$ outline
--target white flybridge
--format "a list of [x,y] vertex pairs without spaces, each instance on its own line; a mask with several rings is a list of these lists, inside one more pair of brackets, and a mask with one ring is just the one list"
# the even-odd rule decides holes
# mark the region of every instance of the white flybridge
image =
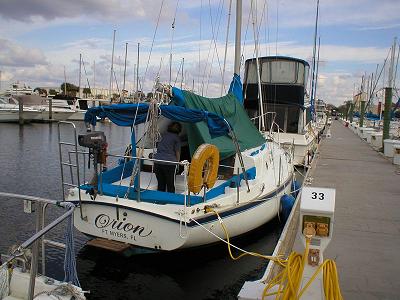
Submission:
[[[240,79],[240,47],[241,1],[238,0],[234,75],[228,95],[218,98],[208,99],[177,88],[172,88],[172,105],[162,105],[154,101],[147,103],[111,105],[88,109],[84,121],[94,126],[99,118],[108,118],[117,125],[131,127],[131,145],[121,158],[118,165],[105,171],[106,157],[118,156],[107,152],[107,142],[103,132],[93,131],[81,135],[72,142],[64,142],[59,129],[60,152],[63,186],[73,186],[64,198],[79,205],[80,211],[75,214],[74,223],[78,230],[97,239],[92,244],[99,246],[110,240],[147,249],[168,251],[210,244],[226,237],[221,222],[225,224],[231,237],[246,233],[266,223],[278,214],[281,196],[291,193],[292,180],[294,176],[291,156],[276,142],[266,140],[248,117],[243,107],[243,94]],[[181,162],[161,161],[153,158],[156,142],[171,121],[183,123],[184,128],[181,138]],[[158,161],[177,165],[180,174],[175,176],[175,193],[159,191],[156,177],[153,171],[153,164]],[[89,181],[82,177],[86,172],[87,152],[78,150],[77,141],[88,150],[94,171],[93,179]],[[69,161],[65,161],[63,150],[67,147],[74,147]],[[144,126],[144,133],[137,143],[135,126]],[[67,183],[66,175],[78,174],[74,183]],[[72,123],[61,122],[60,126],[70,126],[75,127]],[[63,172],[64,167],[70,168],[69,172]],[[85,160],[78,158],[86,156]]]
[[[244,83],[244,106],[249,115],[266,135],[270,135],[287,149],[291,149],[294,153],[294,165],[307,165],[309,157],[315,149],[317,141],[318,133],[314,128],[311,116],[311,105],[305,89],[308,77],[309,65],[306,61],[297,58],[278,56],[265,57],[249,59],[246,61],[246,65]],[[263,102],[260,106],[259,96],[260,92],[262,95]],[[259,62],[259,71],[257,72],[257,59]],[[257,73],[261,74],[258,79]],[[267,128],[271,132],[266,132]],[[259,81],[261,86],[259,90]],[[263,111],[267,112],[262,115]]]

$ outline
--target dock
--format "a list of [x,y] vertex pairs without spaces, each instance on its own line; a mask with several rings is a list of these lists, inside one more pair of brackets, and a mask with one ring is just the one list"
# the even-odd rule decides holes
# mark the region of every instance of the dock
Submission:
[[[397,276],[400,269],[400,173],[398,168],[350,130],[342,125],[340,121],[334,121],[331,127],[331,138],[327,138],[321,143],[318,159],[309,174],[310,186],[336,188],[335,222],[333,232],[333,238],[326,251],[324,257],[336,260],[338,268],[341,288],[344,299],[398,299],[400,292],[400,287]],[[294,250],[300,251],[300,242],[296,240]]]
[[[336,261],[343,299],[398,299],[400,294],[400,287],[397,276],[400,269],[400,172],[399,168],[346,127],[339,121],[334,121],[330,129],[330,137],[326,137],[321,143],[317,154],[305,181],[307,185],[314,187],[336,188],[336,199],[335,216],[332,240],[324,253],[324,259],[330,258]],[[299,206],[297,200],[296,205],[273,254],[282,253],[289,254],[292,250],[301,253],[305,250],[296,234],[299,220]],[[270,263],[262,279],[256,282],[247,282],[239,295],[239,299],[261,299],[260,288],[261,282],[270,280],[278,271],[276,265]]]

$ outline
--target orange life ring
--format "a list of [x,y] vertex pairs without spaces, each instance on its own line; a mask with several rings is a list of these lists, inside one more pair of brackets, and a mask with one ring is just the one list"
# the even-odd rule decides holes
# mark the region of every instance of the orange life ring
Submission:
[[189,169],[188,184],[189,191],[196,194],[200,192],[203,186],[205,186],[209,189],[213,187],[217,179],[218,170],[219,162],[219,152],[218,148],[214,145],[210,144],[201,144],[197,149],[192,158],[191,164]]

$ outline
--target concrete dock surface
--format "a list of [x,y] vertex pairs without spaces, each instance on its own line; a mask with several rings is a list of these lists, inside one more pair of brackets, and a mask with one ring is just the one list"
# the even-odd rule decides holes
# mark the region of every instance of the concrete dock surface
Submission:
[[[336,188],[336,200],[335,217],[332,240],[324,254],[324,259],[330,258],[336,261],[339,274],[341,290],[344,299],[400,299],[400,173],[398,168],[380,154],[372,149],[370,145],[363,141],[349,129],[343,126],[340,121],[334,121],[331,127],[331,137],[322,141],[319,150],[318,158],[310,173],[310,186]],[[296,240],[294,247],[297,252],[303,251],[300,241]]]

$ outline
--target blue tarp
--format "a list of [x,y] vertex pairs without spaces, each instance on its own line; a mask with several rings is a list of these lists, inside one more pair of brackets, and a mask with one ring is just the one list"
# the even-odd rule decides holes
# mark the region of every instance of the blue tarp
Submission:
[[[147,113],[150,105],[146,103],[140,103],[138,104],[117,104],[106,106],[101,106],[88,109],[85,115],[84,121],[95,126],[97,121],[97,117],[102,118],[108,117],[114,124],[121,126],[131,126],[146,122]],[[213,113],[202,110],[184,108],[184,107],[170,105],[160,105],[159,110],[160,114],[169,119],[180,122],[191,123],[206,121],[211,137],[216,137],[226,135],[230,132],[229,124],[225,119]]]
[[243,105],[244,100],[243,97],[243,92],[242,85],[240,77],[240,75],[236,74],[234,74],[232,81],[229,88],[228,93],[233,93],[239,102]]

